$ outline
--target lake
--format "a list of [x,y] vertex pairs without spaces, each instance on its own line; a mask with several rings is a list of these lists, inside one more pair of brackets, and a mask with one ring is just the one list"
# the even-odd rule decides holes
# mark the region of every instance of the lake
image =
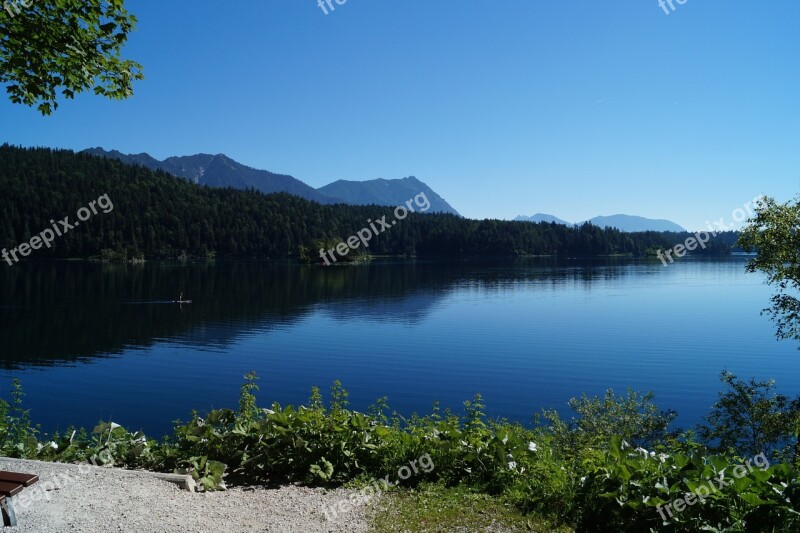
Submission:
[[[759,274],[745,274],[746,257],[732,257],[713,260],[687,259],[665,267],[658,261],[622,259],[572,260],[538,259],[457,262],[382,260],[363,265],[331,268],[260,262],[160,263],[117,265],[80,262],[30,263],[0,268],[0,385],[5,398],[12,378],[21,378],[33,419],[49,432],[73,424],[91,427],[102,418],[157,436],[169,431],[174,419],[188,419],[191,411],[236,406],[243,374],[255,369],[260,377],[260,403],[305,404],[313,385],[326,389],[338,378],[350,392],[351,407],[362,412],[380,396],[389,396],[389,406],[406,416],[415,411],[427,414],[435,400],[460,412],[462,402],[481,392],[490,414],[529,423],[542,408],[556,408],[568,414],[567,400],[584,392],[599,396],[606,388],[654,390],[659,406],[677,410],[682,427],[699,422],[720,391],[719,374],[725,367],[741,377],[776,378],[781,391],[794,396],[800,388],[800,359],[796,343],[775,340],[773,324],[759,311],[768,305],[771,292]],[[172,304],[181,291],[194,301],[189,305]]]

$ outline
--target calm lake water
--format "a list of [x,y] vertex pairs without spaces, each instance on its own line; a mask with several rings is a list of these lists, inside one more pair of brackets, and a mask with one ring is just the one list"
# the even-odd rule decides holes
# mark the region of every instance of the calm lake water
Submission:
[[[759,313],[772,294],[759,275],[744,273],[745,257],[717,260],[687,260],[665,267],[659,262],[611,259],[590,261],[544,260],[437,262],[382,261],[354,267],[328,268],[262,263],[108,265],[71,262],[0,267],[0,386],[5,397],[12,378],[21,378],[34,419],[48,432],[74,424],[91,427],[102,418],[156,435],[169,431],[173,419],[187,419],[191,411],[235,406],[243,374],[254,369],[261,378],[260,403],[305,404],[312,385],[326,389],[337,378],[350,390],[353,409],[362,410],[385,394],[391,407],[405,415],[428,411],[435,400],[460,411],[462,401],[482,392],[490,414],[529,422],[539,409],[555,407],[567,414],[566,400],[581,393],[600,394],[607,388],[653,390],[660,407],[678,410],[683,427],[699,421],[720,392],[719,374],[725,367],[743,377],[777,378],[780,391],[795,395],[800,388],[800,354],[795,343],[775,341],[773,324]],[[191,305],[171,304],[181,290],[194,300]]]

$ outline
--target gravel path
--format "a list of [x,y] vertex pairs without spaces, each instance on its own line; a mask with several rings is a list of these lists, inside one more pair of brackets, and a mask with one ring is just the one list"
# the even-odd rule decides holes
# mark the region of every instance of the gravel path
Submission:
[[11,531],[20,533],[63,532],[189,532],[193,533],[230,532],[367,532],[366,508],[358,503],[350,510],[331,522],[326,519],[324,511],[348,499],[352,491],[341,489],[330,491],[292,486],[286,486],[276,490],[235,488],[224,492],[191,493],[174,484],[151,477],[144,473],[53,463],[7,461],[0,459],[0,469],[39,475],[40,481],[25,490],[14,499],[19,526]]

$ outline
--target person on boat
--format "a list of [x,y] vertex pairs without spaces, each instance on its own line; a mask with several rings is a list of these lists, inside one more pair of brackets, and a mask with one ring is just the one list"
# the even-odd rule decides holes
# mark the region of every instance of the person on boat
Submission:
[[179,296],[178,301],[179,303],[184,301],[184,294],[182,291]]

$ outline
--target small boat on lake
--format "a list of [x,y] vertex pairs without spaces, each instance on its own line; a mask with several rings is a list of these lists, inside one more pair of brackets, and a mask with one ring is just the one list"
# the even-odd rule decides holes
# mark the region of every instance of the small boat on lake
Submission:
[[185,293],[181,292],[177,300],[172,302],[174,303],[183,304],[191,304],[193,300],[190,300],[184,299],[184,294]]

